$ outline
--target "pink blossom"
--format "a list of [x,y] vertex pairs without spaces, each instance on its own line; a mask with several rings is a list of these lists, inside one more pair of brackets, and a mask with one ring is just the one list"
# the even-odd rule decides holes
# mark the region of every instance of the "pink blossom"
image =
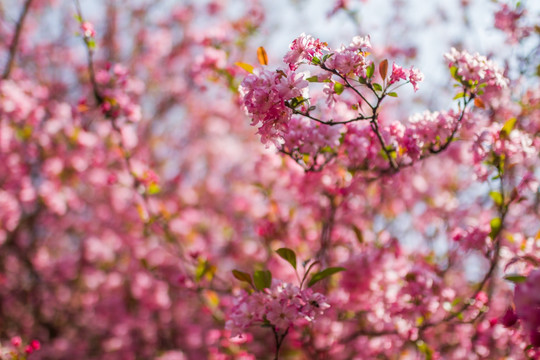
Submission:
[[30,342],[30,346],[31,346],[33,350],[39,350],[41,347],[41,345],[39,341],[37,340],[33,340]]
[[413,86],[415,93],[418,89],[417,83],[423,81],[424,77],[424,76],[418,69],[411,67],[409,71],[409,80]]
[[[483,86],[487,86],[499,90],[505,88],[508,83],[508,79],[506,79],[501,69],[493,62],[482,56],[477,53],[472,55],[465,51],[458,51],[453,47],[450,52],[444,55],[450,68],[455,67],[458,80],[474,94],[478,93]],[[488,92],[489,88],[484,91]]]
[[301,62],[306,59],[309,63],[313,58],[313,56],[320,54],[323,49],[326,49],[326,45],[311,36],[303,33],[290,44],[290,51],[284,56],[283,61],[288,64],[291,70],[296,70]]
[[226,328],[231,331],[231,336],[235,336],[243,333],[252,325],[262,325],[266,321],[280,331],[286,330],[294,324],[299,324],[298,321],[302,319],[312,322],[322,315],[326,309],[330,306],[323,295],[319,293],[314,293],[310,288],[302,290],[297,286],[277,280],[273,280],[271,288],[261,292],[256,292],[250,295],[244,293],[235,299],[234,305],[228,312],[228,319],[226,323]]
[[21,345],[22,341],[21,337],[20,336],[16,336],[11,338],[11,344],[15,347],[19,347]]
[[518,318],[513,308],[512,307],[508,307],[502,318],[502,324],[506,327],[512,327],[518,320]]
[[367,49],[371,49],[370,36],[368,35],[363,37],[361,36],[354,36],[348,48],[348,49],[354,51],[358,51]]
[[84,37],[91,38],[95,37],[96,33],[95,32],[94,25],[91,23],[87,21],[86,21],[81,24],[81,29],[83,32]]
[[[390,77],[390,82],[388,83],[392,84],[397,82],[400,80],[406,80],[408,75],[406,70],[405,70],[400,66],[399,66],[394,63],[393,63],[391,76]],[[409,78],[410,76],[410,71],[409,73]]]
[[303,75],[288,70],[286,74],[283,70],[273,72],[263,69],[245,78],[240,87],[240,92],[242,96],[244,105],[248,113],[253,116],[252,125],[261,124],[258,131],[261,136],[262,143],[270,141],[277,142],[287,130],[288,124],[292,111],[286,106],[285,102],[291,99],[302,95],[302,89],[306,87],[308,83],[303,79]]
[[511,9],[508,4],[502,3],[500,9],[495,13],[494,20],[494,24],[496,28],[503,31],[507,33],[508,37],[507,41],[512,44],[514,44],[518,42],[522,39],[530,35],[532,29],[528,27],[519,25],[519,21],[526,15],[526,11],[522,9]]
[[344,75],[353,75],[365,77],[366,75],[366,69],[368,62],[363,54],[344,47],[342,47],[335,51],[333,55],[325,62],[325,66],[331,69],[335,70]]

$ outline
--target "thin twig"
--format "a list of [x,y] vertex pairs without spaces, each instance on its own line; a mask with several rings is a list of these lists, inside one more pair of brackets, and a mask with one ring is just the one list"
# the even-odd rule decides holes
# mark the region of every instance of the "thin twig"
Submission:
[[[99,105],[102,105],[105,99],[99,90],[95,75],[95,72],[93,60],[93,56],[94,52],[90,43],[90,37],[83,35],[83,39],[87,52],[87,58],[89,75],[92,88],[94,96]],[[79,0],[74,0],[78,17],[81,22],[84,22],[84,20]]]

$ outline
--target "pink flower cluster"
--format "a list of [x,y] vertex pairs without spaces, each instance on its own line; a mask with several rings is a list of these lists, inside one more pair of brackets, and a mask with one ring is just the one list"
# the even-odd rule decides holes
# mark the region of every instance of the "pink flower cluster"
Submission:
[[283,61],[288,64],[291,70],[296,70],[301,63],[305,60],[311,62],[314,56],[318,56],[322,55],[322,50],[328,50],[326,43],[322,42],[318,39],[313,38],[311,35],[307,35],[303,32],[299,37],[294,40],[293,41],[290,46],[290,50],[284,57]]
[[403,69],[402,67],[393,63],[391,76],[390,77],[389,84],[393,84],[401,80],[408,80],[413,86],[415,93],[418,89],[418,83],[424,80],[424,75],[417,69],[411,66],[412,67],[408,70]]
[[517,284],[516,288],[515,288],[514,301],[516,308],[516,315],[521,321],[525,329],[529,335],[531,344],[535,347],[540,347],[540,269],[537,269],[531,272],[524,283]]
[[[423,74],[416,68],[404,69],[394,63],[390,74],[386,75],[386,69],[383,81],[384,89],[379,83],[370,84],[375,81],[374,72],[375,64],[368,60],[366,50],[371,48],[370,36],[355,36],[348,46],[343,45],[338,49],[332,49],[318,39],[302,34],[291,43],[290,50],[283,59],[290,69],[271,71],[264,69],[257,69],[245,78],[239,89],[243,104],[248,114],[252,116],[252,125],[260,125],[258,131],[264,144],[270,141],[277,145],[285,143],[285,151],[299,151],[293,156],[297,158],[306,153],[312,154],[327,146],[335,150],[339,145],[339,137],[346,130],[319,125],[334,125],[370,119],[376,115],[365,113],[361,106],[370,96],[362,93],[378,93],[377,98],[380,102],[388,93],[397,96],[389,86],[403,80],[410,82],[416,92],[419,82],[423,81]],[[313,65],[317,68],[313,74],[296,72],[301,64]],[[291,119],[294,114],[302,115],[310,120]],[[321,100],[324,95],[326,99],[324,105]],[[316,83],[308,88],[309,82]],[[310,124],[316,120],[319,124]]]
[[506,4],[502,4],[500,9],[495,13],[495,27],[500,30],[504,31],[508,36],[507,41],[512,44],[516,43],[531,33],[531,29],[529,27],[521,26],[518,23],[522,18],[525,14],[525,10],[512,9]]
[[281,332],[286,330],[292,326],[304,322],[312,322],[318,317],[324,313],[324,310],[330,307],[324,295],[314,292],[309,288],[305,289],[301,289],[297,286],[277,280],[273,280],[271,288],[263,291],[250,294],[245,293],[239,297],[235,299],[235,303],[229,312],[229,319],[226,323],[226,329],[230,331],[232,336],[242,335],[249,326],[256,325],[271,324],[276,330]]
[[293,98],[302,96],[302,89],[307,88],[308,82],[303,79],[303,75],[289,71],[285,72],[280,70],[274,72],[262,69],[246,77],[240,87],[240,93],[243,98],[243,102],[246,109],[253,117],[252,125],[262,124],[258,131],[261,136],[262,143],[266,143],[270,140],[276,142],[276,138],[280,138],[285,131],[286,133],[288,126],[288,122],[292,114],[292,110],[286,106],[285,102]]
[[429,146],[431,146],[437,142],[438,138],[440,142],[444,142],[451,134],[453,130],[457,125],[459,114],[451,110],[440,112],[431,112],[427,111],[421,114],[416,114],[410,117],[402,137],[398,140],[408,156],[413,160],[417,160]]
[[505,137],[501,135],[501,124],[495,123],[490,126],[477,133],[474,141],[471,146],[471,151],[476,168],[477,175],[481,178],[485,178],[488,174],[484,162],[493,154],[500,156],[502,155],[507,158],[512,158],[512,161],[518,161],[523,162],[533,158],[537,152],[534,145],[533,140],[528,133],[523,132],[518,129],[514,129]]
[[489,224],[483,224],[482,226],[474,227],[470,227],[466,230],[459,228],[455,229],[452,233],[452,239],[455,241],[460,243],[461,248],[467,250],[471,249],[475,250],[486,251],[488,244],[490,229]]
[[504,75],[502,70],[493,62],[485,57],[478,54],[471,55],[466,51],[459,51],[452,47],[450,52],[443,55],[447,61],[450,68],[456,67],[455,76],[459,82],[469,90],[473,94],[481,95],[483,93],[481,89],[484,87],[500,89],[505,88],[508,84],[508,80]]
[[332,126],[316,123],[304,117],[297,116],[293,116],[289,122],[288,131],[284,136],[284,148],[290,150],[297,148],[302,153],[314,156],[324,148],[327,147],[333,149],[338,147],[340,143],[340,138],[342,131],[342,126]]
[[4,359],[21,360],[26,358],[23,354],[29,355],[41,349],[41,343],[37,340],[33,340],[25,346],[23,346],[23,339],[19,336],[15,336],[10,339],[11,346],[14,348],[3,348],[0,344],[0,359]]
[[139,122],[142,116],[142,111],[140,106],[137,102],[138,98],[144,91],[144,84],[140,81],[129,76],[128,69],[120,64],[108,64],[96,73],[96,82],[103,87],[102,94],[104,97],[101,107],[103,112],[113,119],[125,120],[131,122]]
[[327,68],[338,71],[342,75],[366,76],[366,69],[369,64],[368,60],[366,58],[365,50],[371,48],[369,36],[363,37],[357,36],[352,39],[352,41],[349,46],[342,46],[332,54],[324,64]]

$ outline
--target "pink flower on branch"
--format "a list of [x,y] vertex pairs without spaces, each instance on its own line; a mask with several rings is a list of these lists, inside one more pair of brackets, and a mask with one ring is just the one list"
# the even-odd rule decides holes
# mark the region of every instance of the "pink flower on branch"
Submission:
[[419,82],[423,81],[424,77],[424,76],[419,70],[412,67],[411,67],[408,75],[410,83],[412,84],[415,92],[418,90],[418,85],[417,87],[418,82]]
[[443,55],[447,61],[453,77],[467,89],[471,94],[480,96],[487,92],[492,96],[499,94],[501,89],[505,88],[508,84],[508,80],[504,75],[502,70],[493,62],[485,57],[477,53],[472,55],[466,51],[459,51],[452,47],[450,52]]
[[81,29],[83,33],[83,36],[87,38],[94,38],[96,34],[93,24],[87,21],[86,21],[81,24]]
[[322,42],[318,39],[313,38],[311,35],[307,35],[303,32],[299,37],[294,40],[293,41],[290,46],[290,51],[284,56],[283,61],[288,64],[291,70],[296,70],[301,63],[306,59],[310,63],[315,55],[320,55],[322,51],[327,49],[327,44]]
[[393,63],[391,77],[390,75],[390,80],[389,84],[393,84],[401,80],[406,80],[407,78],[407,71],[405,70],[400,66]]
[[297,286],[277,280],[273,280],[271,288],[260,292],[256,292],[250,295],[245,293],[235,299],[235,305],[229,310],[228,317],[229,319],[226,323],[226,328],[231,331],[232,337],[243,334],[249,326],[270,324],[281,332],[285,331],[292,326],[301,324],[301,321],[313,322],[325,312],[330,306],[326,301],[325,296],[319,293],[315,293],[309,288],[302,290]]

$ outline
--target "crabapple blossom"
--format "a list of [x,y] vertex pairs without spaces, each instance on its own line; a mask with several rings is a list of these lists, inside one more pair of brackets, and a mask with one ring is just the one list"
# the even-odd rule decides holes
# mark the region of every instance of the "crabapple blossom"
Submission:
[[95,26],[91,23],[86,21],[81,24],[81,29],[83,32],[83,36],[89,38],[93,38],[97,35],[96,34],[94,27]]
[[301,63],[305,60],[311,62],[314,56],[321,55],[322,51],[326,49],[327,45],[319,40],[314,38],[310,35],[307,35],[303,32],[299,37],[292,41],[290,47],[290,51],[284,56],[283,61],[288,64],[291,70],[296,70]]
[[273,280],[271,287],[261,292],[255,292],[251,294],[245,293],[235,299],[235,303],[229,311],[229,320],[227,320],[226,328],[231,331],[232,336],[242,335],[250,326],[266,324],[270,325],[280,332],[286,331],[290,326],[298,326],[302,321],[313,322],[330,306],[322,294],[315,292],[309,288],[301,290],[299,287],[279,280]]
[[450,51],[444,55],[448,63],[448,66],[455,71],[455,77],[471,94],[480,96],[485,93],[490,94],[494,91],[498,91],[508,86],[508,80],[504,75],[501,69],[492,61],[477,53],[473,55],[465,51],[459,51],[452,47]]
[[529,35],[532,29],[519,23],[526,15],[526,11],[522,8],[511,9],[508,4],[502,3],[499,10],[494,15],[494,24],[496,28],[503,31],[508,34],[508,42],[513,45]]

